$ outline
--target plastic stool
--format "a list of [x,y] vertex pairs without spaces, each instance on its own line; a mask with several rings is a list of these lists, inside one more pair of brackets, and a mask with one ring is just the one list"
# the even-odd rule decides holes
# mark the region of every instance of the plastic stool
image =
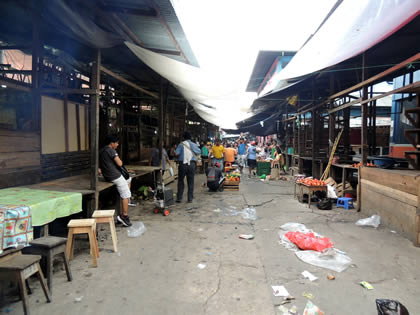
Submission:
[[346,209],[347,210],[351,209],[349,208],[354,208],[353,201],[353,199],[348,197],[339,197],[337,200],[337,205],[336,203],[337,208],[341,207]]

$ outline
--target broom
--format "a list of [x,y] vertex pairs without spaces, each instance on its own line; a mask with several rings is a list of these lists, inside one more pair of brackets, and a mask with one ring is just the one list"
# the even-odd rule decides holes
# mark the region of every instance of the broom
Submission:
[[321,180],[326,180],[326,179],[329,174],[330,169],[335,152],[341,137],[342,133],[343,133],[343,129],[341,129],[335,140],[334,144],[331,151],[328,164],[323,174],[320,179]]

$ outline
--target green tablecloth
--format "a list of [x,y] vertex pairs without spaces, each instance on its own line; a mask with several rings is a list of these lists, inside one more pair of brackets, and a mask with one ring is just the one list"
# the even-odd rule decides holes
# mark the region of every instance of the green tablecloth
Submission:
[[15,187],[15,188],[0,189],[0,204],[12,206],[21,206],[23,205],[29,207],[32,217],[32,226],[41,226],[61,217],[65,217],[82,211],[82,193],[73,193],[53,191],[24,188]]

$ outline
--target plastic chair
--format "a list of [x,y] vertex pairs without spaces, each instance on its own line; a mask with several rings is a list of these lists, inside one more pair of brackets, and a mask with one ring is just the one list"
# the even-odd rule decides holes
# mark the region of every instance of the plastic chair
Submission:
[[336,203],[337,208],[341,207],[346,209],[347,210],[351,209],[349,208],[354,208],[353,201],[353,199],[348,197],[341,197],[337,199],[337,205]]

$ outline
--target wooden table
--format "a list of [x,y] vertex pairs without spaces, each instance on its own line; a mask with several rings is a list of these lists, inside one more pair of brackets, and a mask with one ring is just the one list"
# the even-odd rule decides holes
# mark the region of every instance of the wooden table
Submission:
[[311,205],[311,200],[312,196],[315,191],[326,191],[327,193],[327,186],[310,186],[300,183],[296,183],[295,186],[295,197],[296,195],[296,186],[300,187],[299,188],[301,200],[303,199],[303,190],[306,190],[308,194],[308,206],[310,209]]

